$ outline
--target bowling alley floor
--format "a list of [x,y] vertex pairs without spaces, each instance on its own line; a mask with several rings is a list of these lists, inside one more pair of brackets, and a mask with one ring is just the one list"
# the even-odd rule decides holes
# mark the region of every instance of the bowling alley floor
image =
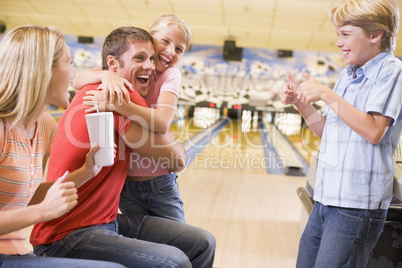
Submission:
[[[261,140],[258,127],[252,127],[245,132],[240,131],[240,121],[234,120],[213,139],[210,143],[184,171],[179,173],[178,183],[183,200],[187,223],[207,230],[215,236],[217,243],[214,267],[246,268],[269,267],[295,267],[300,235],[299,222],[303,208],[295,190],[305,185],[306,177],[268,174],[265,163],[259,163],[258,159],[264,158],[264,154],[261,148]],[[294,135],[287,137],[298,149],[303,151],[302,140],[308,143],[316,144],[316,140],[308,136]]]
[[207,230],[215,236],[217,243],[214,267],[248,268],[267,267],[295,267],[299,239],[300,235],[299,228],[300,214],[302,207],[296,193],[297,188],[305,185],[305,178],[275,175],[229,170],[196,169],[191,167],[179,176],[178,183],[183,200],[187,223]]

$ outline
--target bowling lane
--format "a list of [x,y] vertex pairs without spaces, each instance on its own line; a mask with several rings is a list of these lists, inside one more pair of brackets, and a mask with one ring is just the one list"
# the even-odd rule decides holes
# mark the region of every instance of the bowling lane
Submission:
[[[296,113],[275,113],[273,121],[278,130],[282,133],[309,165],[313,157],[316,156],[320,146],[320,141],[319,137],[314,134],[307,126],[302,120],[301,115]],[[267,115],[267,120],[271,121],[269,117]]]
[[[232,168],[236,170],[259,172],[276,164],[273,159],[264,154],[264,143],[261,139],[260,131],[269,131],[272,141],[278,140],[272,136],[273,130],[260,130],[257,118],[251,117],[244,119],[236,119],[226,118],[227,124],[214,138],[210,131],[217,125],[216,120],[211,123],[204,123],[207,119],[201,118],[203,123],[198,122],[200,118],[194,117],[183,119],[176,119],[170,129],[178,140],[184,144],[190,142],[187,146],[196,146],[197,137],[201,135],[209,135],[206,147],[199,152],[196,158],[191,159],[196,165],[207,168],[221,168],[225,169]],[[317,153],[321,140],[306,127],[301,127],[300,121],[293,123],[287,121],[294,120],[294,116],[292,117],[287,116],[285,121],[281,120],[276,126],[281,133],[308,164],[310,164],[311,160]],[[280,146],[280,144],[274,143],[275,147]],[[282,148],[276,148],[278,150]]]
[[307,162],[309,164],[311,164],[312,158],[317,155],[320,145],[320,138],[313,133],[309,128],[305,127],[300,131],[300,133],[299,134],[295,134],[289,135],[284,134],[285,136],[293,146]]
[[267,164],[260,135],[257,120],[245,122],[239,119],[233,119],[227,118],[228,123],[222,129],[215,137],[211,138],[209,142],[206,146],[197,156],[191,164],[192,168],[197,168],[216,170],[214,169],[230,170],[238,172],[266,174]]
[[197,127],[194,124],[194,120],[191,118],[187,118],[183,119],[179,119],[173,122],[175,123],[171,125],[170,129],[173,133],[175,136],[176,140],[180,141],[181,143],[185,143],[203,130],[203,128]]

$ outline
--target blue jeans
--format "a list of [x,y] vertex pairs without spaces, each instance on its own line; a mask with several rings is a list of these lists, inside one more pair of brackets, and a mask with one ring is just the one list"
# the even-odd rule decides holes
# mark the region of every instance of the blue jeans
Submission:
[[124,185],[120,197],[120,202],[119,207],[122,213],[126,215],[131,215],[135,216],[140,215],[145,215],[156,216],[179,221],[184,223],[185,219],[183,207],[183,202],[181,198],[177,182],[177,173],[171,173],[169,174],[163,175],[147,181],[142,182],[138,182],[127,180]]
[[62,268],[69,268],[73,267],[82,268],[91,268],[95,267],[100,268],[123,268],[124,266],[116,263],[100,261],[88,260],[83,260],[64,258],[53,258],[39,257],[35,255],[31,254],[25,255],[10,255],[0,254],[0,267],[15,268],[19,267],[30,268],[55,268],[53,267]]
[[379,209],[375,210],[355,209],[326,206],[316,201],[305,229],[300,240],[299,250],[296,267],[302,268],[323,267],[328,268],[332,267],[336,268],[345,267],[366,267],[371,254],[381,233],[386,219],[387,211]]
[[118,219],[108,224],[86,227],[74,231],[62,239],[53,243],[36,246],[34,249],[35,254],[42,256],[67,257],[71,258],[101,260],[116,262],[128,267],[189,267],[212,267],[216,245],[215,238],[208,232],[199,228],[175,221],[158,217],[147,216],[143,217],[132,217],[119,214]]

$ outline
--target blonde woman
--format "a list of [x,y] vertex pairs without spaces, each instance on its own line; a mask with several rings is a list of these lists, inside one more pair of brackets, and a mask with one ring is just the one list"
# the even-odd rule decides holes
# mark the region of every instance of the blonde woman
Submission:
[[77,204],[77,190],[73,181],[77,177],[91,178],[98,173],[100,167],[94,165],[93,155],[98,148],[94,147],[87,155],[87,162],[78,170],[70,174],[66,171],[57,181],[51,184],[41,184],[44,166],[49,155],[51,146],[57,131],[57,124],[51,116],[44,112],[52,104],[62,107],[67,107],[69,100],[68,86],[75,74],[72,64],[72,57],[62,35],[55,29],[33,26],[22,26],[11,31],[5,36],[0,45],[0,210],[0,267],[120,267],[118,264],[103,262],[56,258],[44,258],[33,255],[24,245],[25,238],[22,229],[36,223],[53,219],[64,214]]

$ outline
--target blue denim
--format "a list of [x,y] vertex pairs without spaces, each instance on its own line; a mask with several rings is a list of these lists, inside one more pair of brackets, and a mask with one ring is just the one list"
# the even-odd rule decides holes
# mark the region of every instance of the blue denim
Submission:
[[216,242],[214,237],[206,231],[199,228],[175,221],[158,217],[147,216],[141,217],[132,217],[119,214],[118,219],[108,224],[86,227],[72,232],[62,239],[50,244],[36,246],[34,249],[35,254],[42,256],[48,256],[84,259],[105,260],[119,263],[127,267],[142,267],[146,268],[153,267],[203,267],[212,267],[214,258]]
[[142,182],[138,182],[127,180],[124,185],[120,197],[120,202],[119,207],[122,213],[126,215],[146,215],[162,217],[179,221],[184,223],[185,219],[183,207],[183,202],[181,198],[177,182],[177,173],[171,173],[169,174],[163,175],[147,181]]
[[31,254],[25,255],[10,255],[0,254],[0,267],[15,268],[19,267],[30,268],[55,268],[53,267],[62,268],[72,268],[70,267],[79,268],[91,268],[95,267],[100,268],[122,268],[125,267],[117,263],[100,261],[88,260],[84,260],[64,258],[53,258],[39,257],[35,255]]
[[326,206],[316,201],[305,229],[300,240],[299,250],[296,267],[301,268],[323,267],[327,268],[354,267],[366,267],[371,254],[381,233],[386,219],[387,211],[380,209],[375,210],[355,209]]

